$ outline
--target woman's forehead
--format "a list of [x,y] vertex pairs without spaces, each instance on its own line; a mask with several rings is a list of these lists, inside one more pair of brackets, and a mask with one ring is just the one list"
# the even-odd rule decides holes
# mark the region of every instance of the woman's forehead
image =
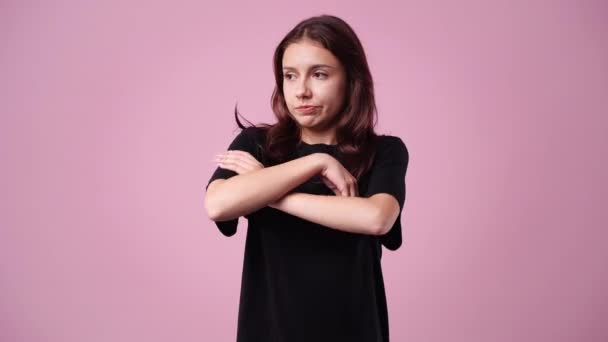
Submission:
[[293,43],[288,46],[283,56],[283,67],[289,69],[298,69],[300,68],[305,69],[313,67],[317,67],[323,65],[330,67],[337,68],[339,65],[337,58],[328,50],[318,44],[314,45],[306,42]]

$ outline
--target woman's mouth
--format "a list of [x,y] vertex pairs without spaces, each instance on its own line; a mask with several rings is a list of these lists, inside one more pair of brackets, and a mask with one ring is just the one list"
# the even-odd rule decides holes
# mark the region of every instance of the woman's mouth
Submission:
[[320,107],[312,106],[305,106],[303,107],[297,107],[296,110],[303,114],[311,114],[315,113],[318,109]]

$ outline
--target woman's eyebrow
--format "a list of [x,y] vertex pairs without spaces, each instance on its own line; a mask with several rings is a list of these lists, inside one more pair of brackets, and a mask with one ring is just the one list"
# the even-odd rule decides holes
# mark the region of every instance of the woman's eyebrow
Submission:
[[[313,64],[315,65],[311,65],[309,69],[312,69],[321,67],[334,68],[334,67],[329,65],[323,64]],[[296,68],[289,66],[285,66],[284,65],[283,70],[297,70]]]

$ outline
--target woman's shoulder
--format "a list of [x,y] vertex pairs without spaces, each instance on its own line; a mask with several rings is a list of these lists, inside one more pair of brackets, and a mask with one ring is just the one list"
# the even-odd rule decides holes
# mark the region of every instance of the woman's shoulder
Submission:
[[399,136],[387,135],[378,135],[377,138],[378,138],[375,150],[376,152],[373,160],[380,161],[392,161],[401,160],[406,162],[409,161],[409,152],[403,140]]
[[264,134],[267,132],[270,127],[269,127],[262,125],[255,125],[251,126],[247,126],[244,130],[246,130],[252,134]]
[[403,140],[398,136],[383,134],[377,136],[377,149],[381,151],[394,151],[403,152],[407,153],[407,148]]
[[241,129],[240,135],[247,137],[250,141],[259,143],[261,140],[262,142],[265,137],[265,135],[267,131],[267,128],[262,126],[248,126],[246,127]]
[[241,129],[241,132],[239,133],[247,143],[248,148],[254,157],[261,161],[264,157],[264,149],[267,129],[265,127],[257,126],[248,126]]
[[260,133],[262,129],[262,127],[258,126],[247,126],[241,129],[241,134],[246,134],[244,135],[252,136],[256,135]]

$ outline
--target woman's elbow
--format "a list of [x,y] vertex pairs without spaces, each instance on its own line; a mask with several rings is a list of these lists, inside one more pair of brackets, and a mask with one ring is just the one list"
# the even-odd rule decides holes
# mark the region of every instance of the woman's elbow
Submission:
[[221,211],[218,205],[216,197],[217,193],[217,186],[224,180],[219,179],[212,182],[207,188],[204,198],[204,207],[209,218],[214,221],[218,221],[218,219],[221,219]]
[[206,194],[204,200],[204,207],[208,217],[212,220],[217,222],[219,217],[220,219],[221,214],[219,209],[213,200],[213,197],[208,194]]

